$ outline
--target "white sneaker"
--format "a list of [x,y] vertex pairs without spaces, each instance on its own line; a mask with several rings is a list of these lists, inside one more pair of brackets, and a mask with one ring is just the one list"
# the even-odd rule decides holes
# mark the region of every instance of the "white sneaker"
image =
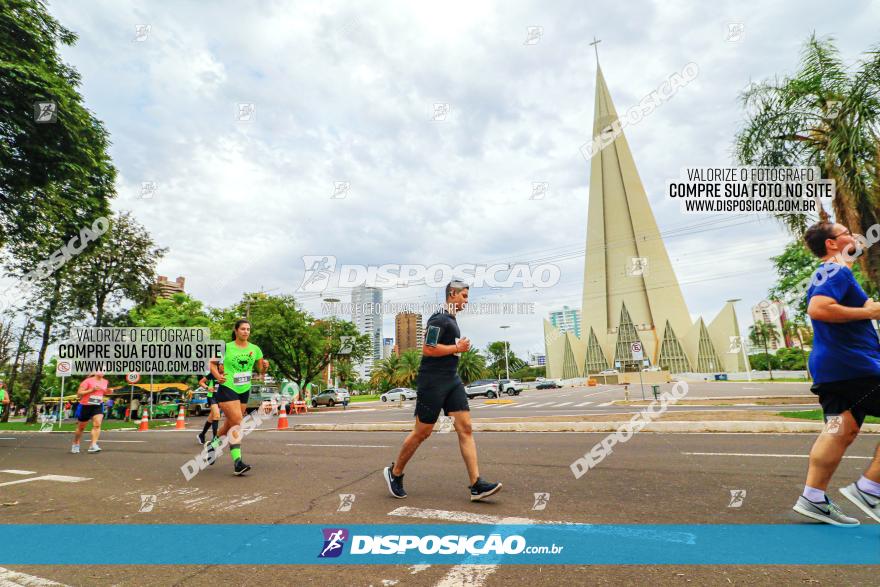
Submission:
[[101,452],[102,449],[101,449],[99,445],[95,444],[95,445],[90,446],[87,452],[90,453],[94,453]]
[[71,446],[70,454],[79,454],[80,452],[80,445],[76,444],[75,444]]

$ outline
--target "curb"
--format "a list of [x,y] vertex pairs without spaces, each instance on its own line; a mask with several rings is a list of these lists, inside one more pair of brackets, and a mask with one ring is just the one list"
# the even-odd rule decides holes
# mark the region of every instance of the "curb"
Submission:
[[[662,433],[817,433],[822,431],[824,424],[817,422],[759,421],[689,421],[685,422],[652,422],[645,426],[642,431]],[[617,421],[615,422],[535,422],[473,423],[473,430],[481,432],[613,432],[626,425],[630,421]],[[378,431],[409,432],[412,428],[412,424],[405,422],[387,422],[383,423],[315,424],[292,424],[288,430],[297,431],[344,431],[361,432]],[[880,433],[880,424],[864,424],[861,433]]]

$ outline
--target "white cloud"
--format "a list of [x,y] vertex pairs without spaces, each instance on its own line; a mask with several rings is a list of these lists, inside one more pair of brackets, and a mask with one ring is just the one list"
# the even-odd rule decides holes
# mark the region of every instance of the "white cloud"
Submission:
[[[131,209],[170,252],[160,266],[161,273],[186,276],[188,290],[211,305],[227,304],[259,286],[293,293],[302,278],[302,255],[331,254],[342,263],[452,263],[534,259],[584,247],[589,168],[578,151],[592,131],[595,60],[589,41],[598,34],[600,60],[616,106],[621,113],[691,60],[700,64],[700,77],[626,134],[661,230],[679,229],[691,222],[661,196],[665,182],[687,166],[731,164],[730,146],[741,119],[737,95],[748,82],[793,70],[800,45],[812,31],[837,33],[844,56],[853,59],[872,44],[877,3],[857,14],[814,2],[773,6],[758,2],[700,5],[684,2],[538,5],[463,1],[432,6],[408,4],[374,5],[364,12],[306,3],[243,4],[227,2],[143,6],[132,2],[52,3],[53,14],[81,36],[78,45],[63,54],[82,74],[85,99],[112,133],[114,159],[120,171],[118,209]],[[768,256],[779,253],[787,237],[769,220],[668,239],[667,245],[691,311],[711,319],[727,298],[741,297],[749,306],[763,298],[773,279]],[[550,291],[473,292],[487,299],[536,302],[540,315],[461,321],[478,346],[501,336],[496,325],[508,321],[513,348],[519,353],[542,348],[541,317],[564,303],[579,307],[583,261],[573,255],[562,263],[563,281]],[[385,297],[433,301],[435,291],[389,291]],[[739,44],[726,41],[727,22],[742,20],[745,34]],[[254,122],[235,121],[237,103],[255,103]],[[435,102],[451,104],[448,120],[432,123],[430,115]],[[156,181],[160,189],[152,200],[138,199],[141,181]],[[529,200],[533,182],[549,182],[549,193],[544,200]],[[346,199],[330,198],[337,180],[352,183]],[[539,43],[524,46],[528,26],[544,27]],[[134,42],[134,26],[145,22],[152,27],[147,41]],[[749,278],[705,278],[744,272]],[[385,337],[393,330],[393,321],[386,319]]]

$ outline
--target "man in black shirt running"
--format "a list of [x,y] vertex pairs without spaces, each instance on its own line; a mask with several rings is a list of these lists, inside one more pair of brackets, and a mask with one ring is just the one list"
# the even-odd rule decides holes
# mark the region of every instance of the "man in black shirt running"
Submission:
[[423,354],[417,379],[417,399],[415,412],[416,422],[413,430],[406,438],[396,461],[384,469],[383,475],[390,493],[397,498],[403,498],[407,496],[402,483],[404,468],[420,445],[430,436],[441,410],[454,419],[454,427],[458,436],[461,453],[468,471],[470,485],[471,501],[477,501],[497,493],[502,487],[502,483],[491,483],[480,479],[467,395],[463,384],[457,372],[458,354],[470,350],[470,341],[466,338],[459,339],[460,334],[455,315],[467,305],[469,290],[468,285],[460,281],[451,281],[446,288],[446,308],[433,314],[427,322]]

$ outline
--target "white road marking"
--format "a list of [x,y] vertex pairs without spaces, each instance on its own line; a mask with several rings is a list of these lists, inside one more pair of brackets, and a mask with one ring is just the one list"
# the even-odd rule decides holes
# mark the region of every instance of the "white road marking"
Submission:
[[528,403],[518,404],[514,405],[513,407],[517,408],[532,405],[537,402],[526,402]]
[[[809,454],[779,454],[757,453],[726,453],[704,452],[682,452],[683,455],[708,456],[726,456],[749,457],[762,457],[785,458],[809,458]],[[870,456],[844,456],[843,459],[864,459],[871,460],[874,458]]]
[[495,572],[497,565],[456,565],[436,584],[436,587],[479,587],[484,585],[489,576]]
[[538,404],[532,407],[534,407],[535,408],[544,407],[553,405],[557,402],[546,402],[548,403]]
[[503,524],[531,525],[535,524],[570,525],[574,523],[568,522],[539,520],[526,518],[508,517],[457,511],[451,511],[403,506],[389,512],[389,516],[410,517],[424,519],[494,525]]
[[564,402],[562,403],[556,404],[555,408],[556,407],[561,407],[572,404],[574,402]]
[[144,443],[147,441],[141,440],[101,440],[100,443]]
[[583,402],[575,405],[574,407],[580,407],[590,405],[594,402],[588,401],[587,402]]
[[44,475],[42,476],[29,478],[10,482],[0,483],[0,487],[31,482],[40,480],[53,481],[67,483],[76,483],[92,479],[90,478],[55,475]]
[[361,445],[339,444],[316,444],[294,443],[288,443],[287,446],[296,446],[319,447],[336,447],[359,448],[390,448],[390,445]]
[[37,473],[33,471],[17,470],[11,469],[13,470],[0,470],[0,473],[5,473],[17,475],[30,475],[35,474]]
[[66,587],[65,585],[51,580],[23,573],[0,567],[0,587],[46,587],[55,586]]
[[613,404],[613,401],[609,401],[611,402],[607,402],[599,404],[597,407],[605,407],[609,406]]

